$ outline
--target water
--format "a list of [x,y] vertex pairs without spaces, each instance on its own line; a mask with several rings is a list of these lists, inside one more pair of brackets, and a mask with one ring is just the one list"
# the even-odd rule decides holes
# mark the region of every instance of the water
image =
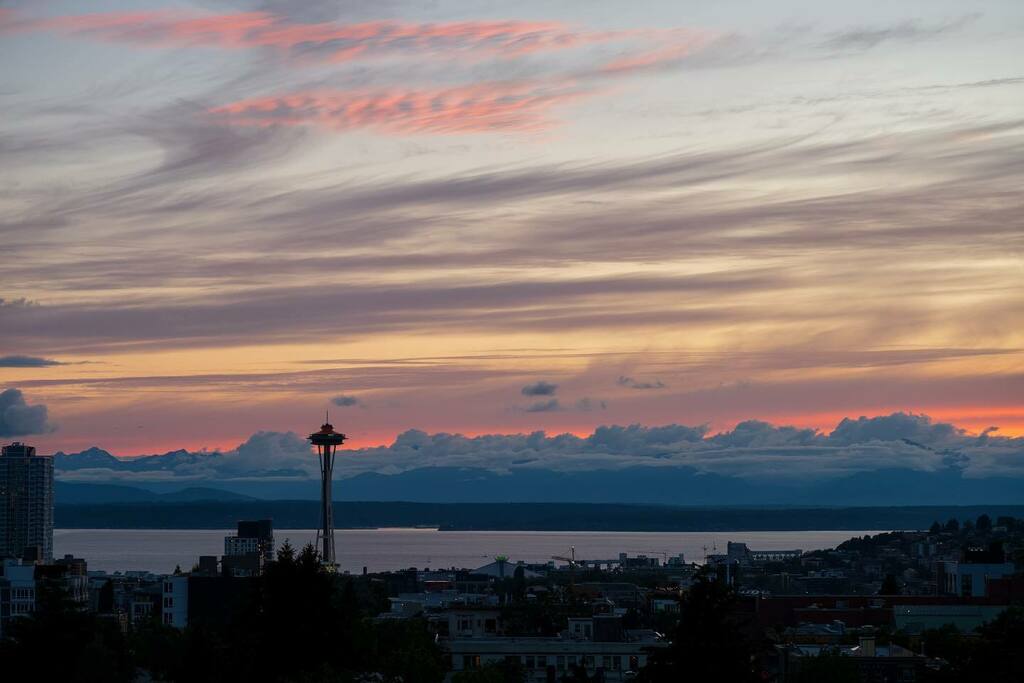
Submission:
[[[371,572],[410,568],[476,568],[491,562],[496,555],[504,555],[515,561],[546,562],[553,556],[568,556],[570,546],[575,546],[577,559],[616,559],[620,552],[658,557],[684,554],[686,561],[702,561],[706,552],[725,552],[726,541],[745,542],[750,548],[765,550],[801,549],[806,551],[833,547],[852,537],[881,532],[874,531],[685,532],[443,531],[432,529],[391,529],[336,530],[337,561],[343,570],[358,573],[365,566]],[[169,574],[178,564],[186,571],[203,555],[223,555],[223,536],[234,534],[233,530],[189,530],[59,529],[54,531],[55,556],[70,554],[87,559],[89,570],[142,570]],[[315,540],[316,530],[274,530],[278,547],[286,538],[298,547]]]

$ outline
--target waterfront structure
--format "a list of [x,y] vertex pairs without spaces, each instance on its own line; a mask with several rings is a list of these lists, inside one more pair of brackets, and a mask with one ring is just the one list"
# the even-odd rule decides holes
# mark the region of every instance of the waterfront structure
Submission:
[[53,515],[54,495],[53,456],[38,456],[34,447],[19,442],[15,442],[0,449],[0,557],[16,558],[28,561],[48,563],[52,561],[53,549]]

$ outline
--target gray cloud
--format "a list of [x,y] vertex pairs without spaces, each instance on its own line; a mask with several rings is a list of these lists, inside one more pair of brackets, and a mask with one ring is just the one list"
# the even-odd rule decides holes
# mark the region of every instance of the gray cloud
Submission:
[[976,21],[982,14],[974,13],[940,23],[929,25],[914,21],[906,21],[887,27],[863,27],[833,34],[822,46],[828,49],[839,50],[867,50],[887,42],[912,42],[931,38],[960,29]]
[[583,397],[577,401],[575,405],[578,410],[586,412],[597,410],[604,410],[607,408],[607,404],[604,400],[587,397]]
[[38,357],[23,355],[9,355],[5,356],[0,356],[0,367],[17,368],[36,368],[62,365],[66,364],[55,360]]
[[659,380],[655,380],[654,382],[644,381],[639,381],[632,377],[624,376],[620,376],[616,383],[620,386],[627,387],[633,389],[641,390],[662,389],[668,386]]
[[53,431],[53,427],[48,421],[48,413],[47,408],[44,404],[28,405],[22,392],[16,388],[10,388],[0,393],[0,436],[5,437],[41,434]]
[[525,386],[521,389],[521,394],[525,396],[552,396],[556,393],[558,385],[541,380],[529,385]]
[[357,397],[349,395],[340,395],[331,399],[331,403],[336,406],[343,407],[361,406],[362,402]]
[[830,439],[838,443],[848,444],[861,442],[907,440],[932,445],[938,445],[955,442],[964,436],[963,431],[948,423],[933,423],[929,416],[904,413],[895,413],[889,416],[868,418],[863,416],[856,419],[844,418],[832,433]]
[[523,409],[528,413],[551,412],[562,410],[562,407],[558,399],[554,398],[544,401],[537,401]]

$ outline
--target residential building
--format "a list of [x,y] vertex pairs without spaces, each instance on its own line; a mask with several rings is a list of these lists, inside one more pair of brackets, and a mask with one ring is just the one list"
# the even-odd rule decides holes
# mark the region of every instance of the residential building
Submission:
[[163,624],[183,629],[188,623],[188,594],[189,576],[185,574],[167,576],[162,579],[162,595],[161,620]]
[[52,456],[38,456],[34,447],[15,442],[0,449],[0,558],[16,558],[28,561],[48,563],[52,561],[54,485]]
[[224,540],[224,556],[231,557],[254,555],[260,555],[264,563],[274,561],[275,546],[272,520],[256,520],[254,521],[239,521],[237,525],[237,534],[233,536],[227,536]]
[[9,627],[11,620],[29,615],[35,610],[36,591],[35,572],[35,566],[31,564],[22,564],[19,560],[11,559],[0,560],[0,637],[3,637]]
[[988,548],[968,548],[963,552],[961,560],[957,562],[938,562],[936,568],[936,582],[939,593],[945,595],[954,595],[960,597],[986,597],[989,592],[988,584],[990,580],[1001,579],[1012,576],[1016,572],[1014,563],[1006,561],[1006,557],[1001,544],[996,543]]

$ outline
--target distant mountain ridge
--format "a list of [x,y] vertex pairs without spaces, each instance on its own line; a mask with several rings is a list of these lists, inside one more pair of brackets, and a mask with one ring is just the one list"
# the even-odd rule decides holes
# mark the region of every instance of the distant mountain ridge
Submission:
[[193,452],[183,449],[157,454],[126,458],[119,458],[98,447],[94,446],[78,453],[67,453],[59,451],[53,455],[55,467],[58,471],[71,471],[87,469],[109,469],[115,471],[136,472],[169,470],[181,464],[195,464],[205,459],[222,457],[220,452]]

